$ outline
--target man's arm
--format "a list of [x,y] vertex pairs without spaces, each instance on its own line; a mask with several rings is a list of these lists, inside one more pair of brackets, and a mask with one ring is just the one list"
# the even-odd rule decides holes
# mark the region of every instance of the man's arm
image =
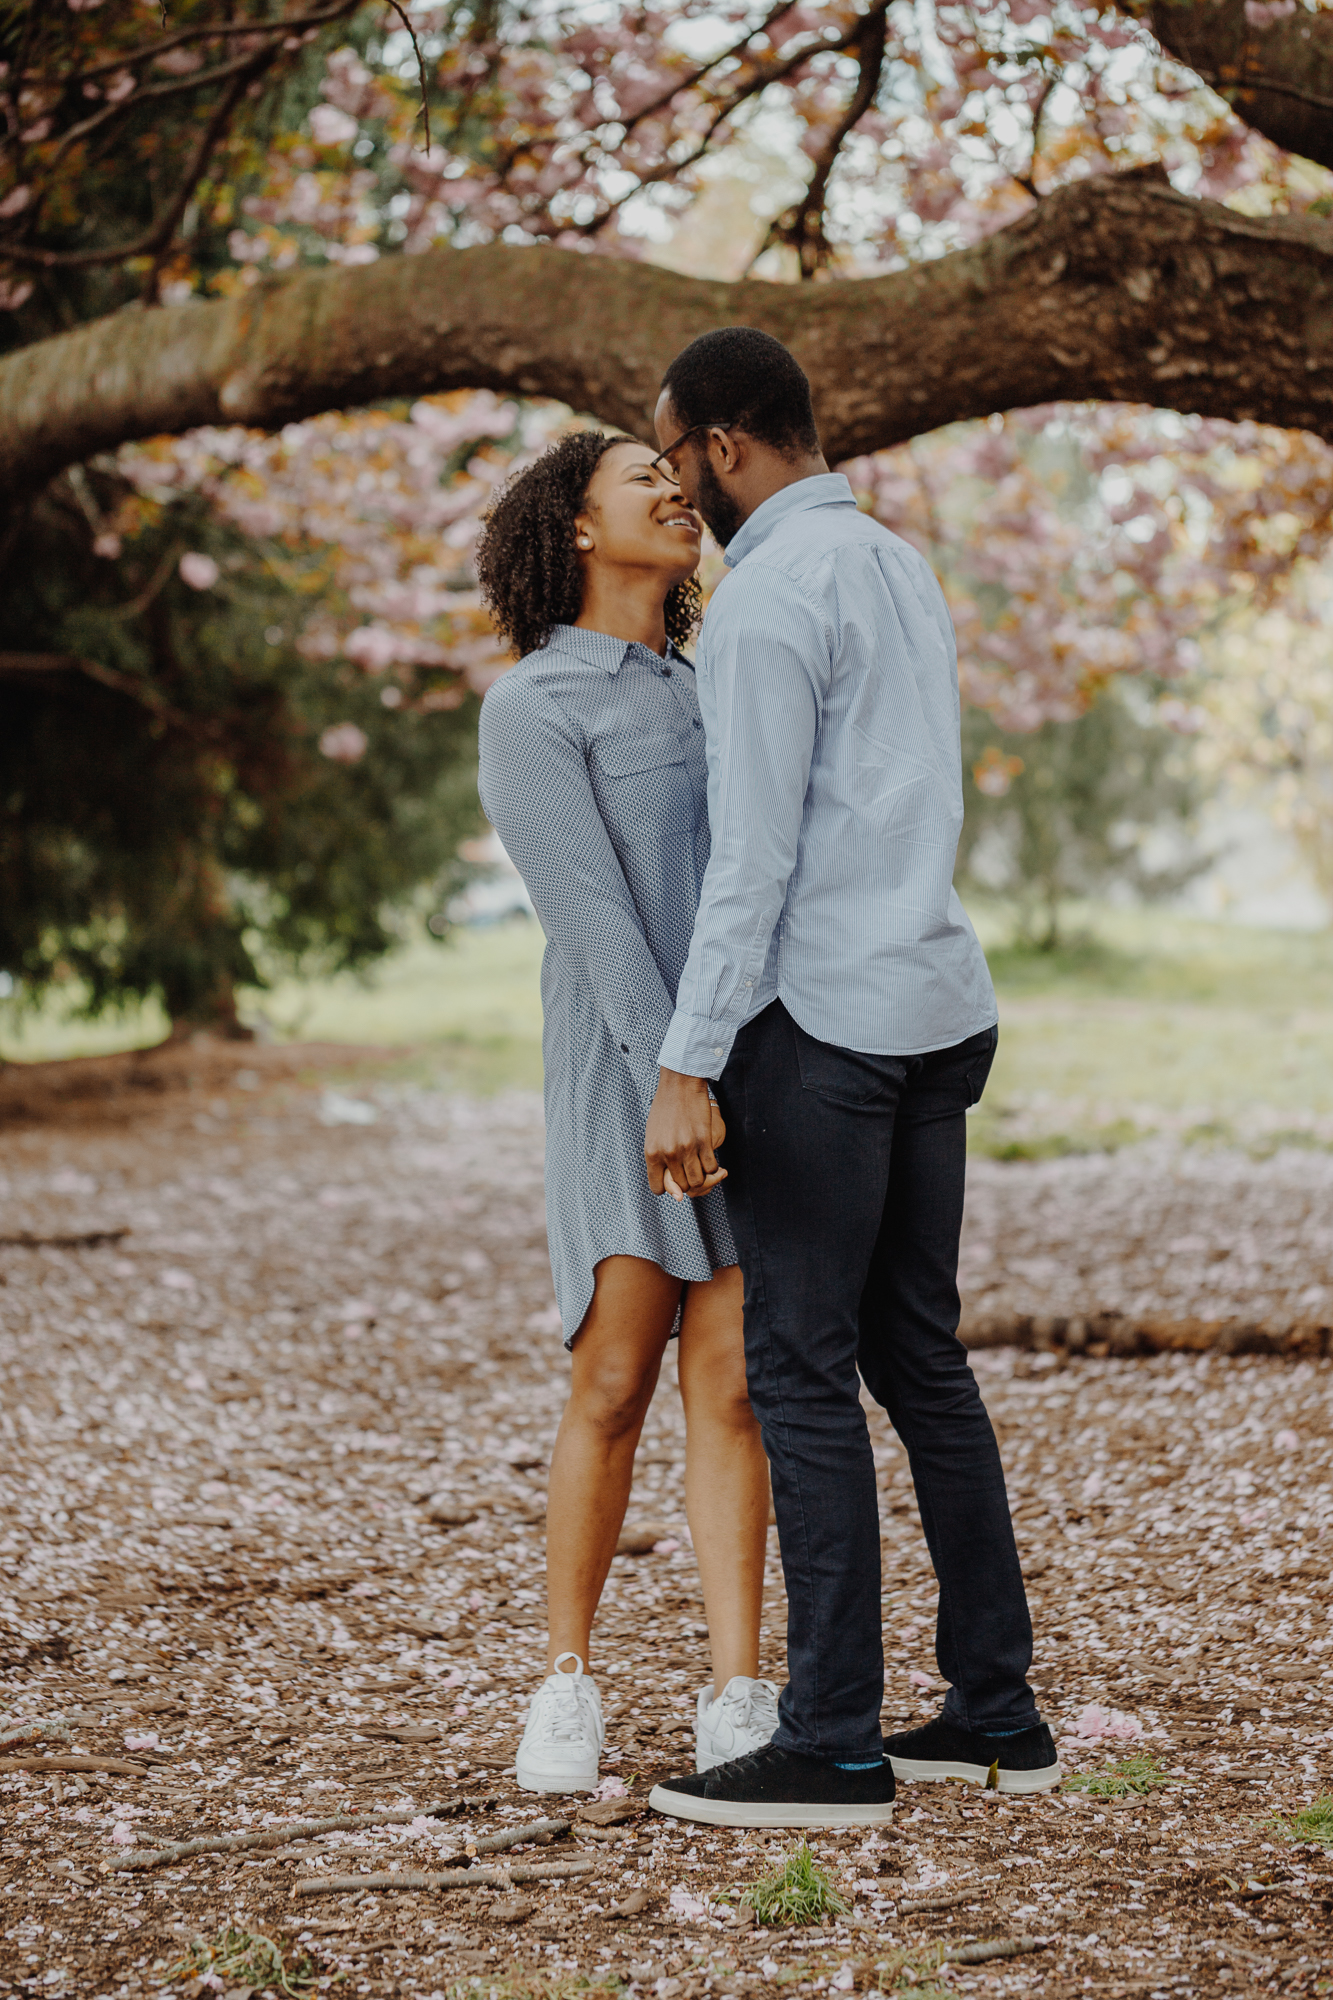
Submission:
[[706,1080],[720,1076],[761,975],[796,857],[819,715],[830,672],[830,637],[820,607],[779,571],[751,561],[726,582],[710,615],[700,662],[700,691],[709,733],[711,852],[676,1008],[659,1056],[659,1083],[648,1123],[645,1152],[650,1187],[661,1193],[669,1172],[681,1193],[703,1193],[716,1164],[718,1114],[708,1095]]

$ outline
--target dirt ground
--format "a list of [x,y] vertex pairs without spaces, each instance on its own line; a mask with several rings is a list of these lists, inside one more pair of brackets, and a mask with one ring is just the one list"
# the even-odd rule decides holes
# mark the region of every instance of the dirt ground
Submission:
[[[477,1103],[409,1086],[335,1051],[208,1048],[0,1078],[0,1991],[84,1998],[323,1991],[408,1996],[538,1993],[619,1982],[663,2000],[791,1987],[1050,1996],[1328,1991],[1333,1852],[1289,1837],[1284,1820],[1333,1788],[1329,1421],[1330,1169],[1323,1156],[1189,1156],[1141,1147],[1091,1161],[978,1163],[964,1266],[973,1326],[1019,1326],[1029,1345],[983,1347],[973,1360],[1002,1440],[1038,1634],[1034,1682],[1071,1774],[1146,1755],[1166,1782],[1119,1800],[1068,1789],[1031,1801],[951,1787],[902,1787],[893,1828],[874,1838],[812,1838],[848,1909],[817,1928],[759,1928],[737,1916],[739,1891],[792,1850],[791,1837],[689,1833],[640,1809],[654,1778],[683,1766],[707,1649],[684,1516],[679,1401],[665,1378],[645,1430],[630,1516],[657,1548],[615,1560],[598,1634],[613,1800],[598,1817],[518,1793],[507,1774],[544,1643],[541,1500],[566,1370],[544,1252],[539,1105],[527,1096]],[[887,1727],[931,1714],[942,1694],[931,1648],[934,1590],[901,1450],[872,1410],[882,1494]],[[519,1874],[493,1888],[307,1893],[323,1877],[441,1866],[480,1837],[546,1814],[574,1819],[572,1832],[498,1856]],[[365,1819],[342,1831],[127,1872],[118,1865],[173,1841],[337,1816]],[[781,1680],[784,1601],[774,1541],[766,1601],[765,1669]],[[1024,1947],[985,1963],[936,1965],[947,1949],[990,1939]],[[1286,1353],[1223,1352],[1250,1344],[1296,1325]],[[522,1869],[565,1859],[583,1871],[525,1884]],[[261,1969],[251,1937],[272,1939],[288,1970]]]

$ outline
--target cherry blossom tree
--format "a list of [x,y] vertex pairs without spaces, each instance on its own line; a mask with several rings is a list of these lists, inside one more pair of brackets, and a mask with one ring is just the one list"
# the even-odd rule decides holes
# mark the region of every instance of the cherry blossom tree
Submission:
[[[696,0],[635,12],[460,4],[395,12],[248,8],[224,15],[214,0],[183,0],[167,36],[146,37],[140,0],[64,9],[29,3],[6,41],[8,191],[0,195],[0,266],[27,345],[0,367],[4,477],[17,489],[132,437],[233,419],[264,426],[380,397],[466,387],[552,396],[609,420],[641,426],[669,352],[702,326],[740,317],[772,326],[809,364],[835,456],[877,448],[949,421],[1066,396],[1128,399],[1327,432],[1333,389],[1328,299],[1333,236],[1320,210],[1329,119],[1316,68],[1330,46],[1330,15],[1310,7],[1293,35],[1286,4],[1164,9],[1161,19],[1061,0],[994,0],[985,8],[907,0],[717,8]],[[802,195],[765,222],[754,267],[827,279],[821,287],[701,287],[644,261],[653,230],[691,203],[710,164],[767,121],[801,170]],[[56,334],[40,278],[96,268],[173,305]],[[81,196],[117,180],[113,157],[146,189],[139,235]],[[1282,106],[1303,113],[1300,170],[1263,132],[1289,129]],[[1178,43],[1250,122],[1166,53]],[[334,13],[349,39],[329,51]]]
[[[578,412],[642,431],[669,355],[702,327],[742,318],[786,338],[811,371],[825,444],[881,519],[921,543],[944,578],[959,627],[964,696],[996,729],[974,761],[983,797],[1011,781],[1013,732],[1074,723],[1104,688],[1135,675],[1166,726],[1191,729],[1198,649],[1236,617],[1313,603],[1300,582],[1329,542],[1333,429],[1330,12],[1286,0],[1087,8],[1066,0],[882,0],[721,9],[691,0],[657,8],[308,4],[64,0],[19,8],[0,30],[0,485],[9,502],[0,560],[25,572],[0,621],[0,689],[96,689],[176,744],[204,822],[222,810],[257,684],[244,673],[205,702],[178,669],[182,653],[217,662],[214,599],[249,603],[248,646],[303,744],[296,789],[246,752],[251,814],[304,827],[285,862],[243,843],[199,848],[195,909],[199,977],[178,1008],[226,1014],[230,981],[255,975],[263,949],[373,956],[393,930],[352,913],[410,891],[405,874],[348,871],[327,839],[329,896],[318,909],[294,887],[322,834],[290,804],[339,782],[381,789],[394,734],[449,723],[465,763],[469,704],[504,662],[478,606],[468,555],[495,481]],[[96,993],[148,989],[111,933],[128,921],[120,891],[103,896],[5,950],[35,986],[56,963],[74,962]],[[743,187],[718,275],[687,276],[692,228],[722,185]],[[84,601],[33,603],[29,573],[75,545]],[[285,886],[236,915],[237,866]],[[380,838],[350,812],[340,850]],[[418,881],[439,873],[441,851],[417,848]],[[306,913],[264,927],[262,907]]]

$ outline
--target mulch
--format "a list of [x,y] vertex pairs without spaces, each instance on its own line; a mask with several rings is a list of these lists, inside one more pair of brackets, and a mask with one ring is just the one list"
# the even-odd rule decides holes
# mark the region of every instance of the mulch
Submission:
[[[1319,1990],[1329,1976],[1333,1856],[1284,1836],[1288,1815],[1332,1790],[1328,1362],[1318,1346],[1299,1353],[1125,1352],[1092,1322],[1150,1320],[1172,1264],[1209,1271],[1219,1181],[1122,1153],[1063,1195],[1054,1162],[989,1164],[977,1178],[971,1273],[1028,1325],[1028,1347],[981,1346],[973,1360],[1002,1440],[1037,1632],[1034,1681],[1070,1772],[1146,1753],[1169,1782],[1119,1803],[1069,1791],[1031,1800],[943,1787],[904,1787],[891,1830],[812,1840],[850,1912],[820,1929],[759,1932],[735,1918],[739,1890],[791,1849],[790,1837],[684,1831],[642,1811],[650,1784],[688,1759],[694,1698],[707,1673],[702,1607],[683,1514],[683,1431],[669,1366],[646,1425],[629,1517],[665,1530],[643,1555],[617,1557],[597,1634],[611,1776],[626,1793],[601,1819],[518,1792],[507,1772],[544,1648],[541,1499],[566,1371],[544,1254],[539,1105],[522,1095],[479,1104],[392,1081],[380,1058],[218,1045],[175,1051],[162,1088],[108,1082],[96,1093],[0,1074],[9,1120],[0,1183],[0,1990],[83,1996],[203,1992],[191,1940],[235,1928],[265,1935],[328,1989],[423,2000],[475,1984],[535,1995],[578,1977],[686,2000],[712,1992],[892,1988],[898,1967],[976,1940],[1031,1938],[1041,1948],[938,1974],[952,1991],[1065,1995]],[[881,1415],[870,1414],[883,1499],[887,1727],[931,1714],[943,1694],[931,1646],[934,1593],[904,1458]],[[506,1887],[296,1897],[298,1879],[432,1869],[461,1846],[545,1812],[572,1819],[571,1833],[506,1852],[516,1865],[584,1857],[591,1873]],[[1282,1297],[1305,1184],[1253,1162],[1246,1229],[1263,1281],[1234,1301],[1261,1327],[1258,1298]],[[123,1875],[116,1859],[175,1840],[395,1809],[414,1817]],[[765,1596],[765,1666],[780,1680],[785,1601],[774,1546]],[[1235,1242],[1245,1176],[1229,1162],[1221,1225]],[[1301,1291],[1323,1282],[1318,1244],[1299,1272]]]

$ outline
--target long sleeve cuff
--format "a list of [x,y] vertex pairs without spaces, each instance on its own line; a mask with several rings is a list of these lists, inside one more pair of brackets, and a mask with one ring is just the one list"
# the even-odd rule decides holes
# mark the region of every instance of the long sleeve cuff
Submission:
[[717,1080],[722,1074],[738,1029],[739,1023],[722,1023],[707,1017],[687,1014],[677,1011],[673,1017],[658,1057],[660,1067],[682,1074]]

